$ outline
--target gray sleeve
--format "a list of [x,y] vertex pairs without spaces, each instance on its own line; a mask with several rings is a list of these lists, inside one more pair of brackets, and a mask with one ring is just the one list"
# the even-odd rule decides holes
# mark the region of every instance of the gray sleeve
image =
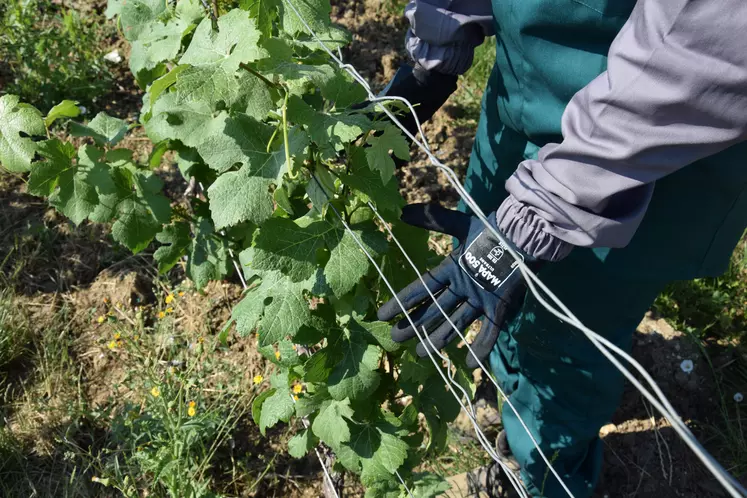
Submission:
[[608,69],[573,97],[562,116],[562,143],[545,145],[539,152],[538,159],[524,161],[505,185],[509,195],[497,212],[498,227],[521,248],[538,258],[554,260],[567,256],[573,246],[600,247],[623,247],[631,240],[644,215],[653,192],[655,181],[687,165],[747,139],[747,46],[744,41],[747,30],[747,0],[639,0],[630,18],[614,41],[609,52]]
[[491,0],[411,0],[405,8],[405,14],[410,24],[406,37],[405,47],[412,60],[426,69],[438,71],[445,74],[462,74],[472,65],[474,49],[482,43],[485,37],[492,35],[494,31]]

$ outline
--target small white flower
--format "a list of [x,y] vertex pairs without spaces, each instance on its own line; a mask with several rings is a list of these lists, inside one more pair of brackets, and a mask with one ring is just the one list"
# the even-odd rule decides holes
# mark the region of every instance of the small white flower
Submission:
[[79,105],[78,107],[80,111],[80,114],[83,115],[87,114],[87,108],[85,106]]
[[103,58],[107,61],[116,64],[122,62],[122,58],[117,49],[114,50],[106,54]]
[[744,397],[742,393],[740,392],[738,392],[734,394],[733,398],[735,402],[740,403],[744,400]]
[[694,367],[693,362],[692,360],[683,360],[680,365],[681,370],[686,373],[688,373],[692,372]]

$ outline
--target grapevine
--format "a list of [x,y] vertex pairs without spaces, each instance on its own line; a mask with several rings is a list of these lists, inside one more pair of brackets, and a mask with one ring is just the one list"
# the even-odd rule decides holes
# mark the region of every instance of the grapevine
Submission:
[[[282,0],[242,0],[239,8],[215,13],[206,11],[201,0],[110,0],[107,10],[131,45],[130,67],[145,96],[137,125],[101,113],[85,124],[77,121],[81,111],[72,100],[60,103],[45,116],[13,95],[0,96],[0,163],[11,171],[28,174],[28,191],[45,199],[74,223],[110,223],[112,238],[137,253],[152,245],[160,273],[184,261],[186,272],[197,288],[232,276],[234,253],[249,288],[232,312],[231,321],[239,335],[257,334],[258,351],[277,367],[269,388],[253,401],[252,414],[262,433],[279,423],[304,418],[309,424],[288,442],[288,453],[299,459],[322,443],[334,453],[336,470],[358,474],[370,497],[407,497],[397,473],[416,497],[437,496],[448,487],[441,477],[417,470],[425,458],[444,450],[448,424],[461,409],[430,362],[418,361],[414,344],[392,342],[389,324],[375,320],[376,307],[393,296],[356,242],[360,240],[394,285],[403,287],[416,277],[398,250],[391,247],[369,202],[373,203],[421,269],[433,265],[438,258],[427,250],[428,233],[398,222],[404,201],[399,194],[392,155],[406,159],[410,147],[399,130],[365,103],[365,90],[335,66]],[[330,22],[329,0],[300,0],[294,4],[327,46],[338,49],[350,42],[348,32]],[[168,152],[189,184],[201,186],[185,210],[162,193],[163,181],[152,171]],[[138,162],[120,143],[133,127],[142,127],[154,146],[150,159]],[[448,348],[457,380],[467,392],[475,392],[461,349]],[[82,145],[51,137],[50,129],[64,120]]]

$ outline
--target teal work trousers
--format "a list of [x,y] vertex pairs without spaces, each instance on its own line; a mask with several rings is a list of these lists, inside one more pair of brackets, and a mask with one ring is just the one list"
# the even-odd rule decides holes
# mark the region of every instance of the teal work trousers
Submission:
[[[624,378],[581,332],[563,323],[543,308],[529,293],[522,309],[513,321],[505,326],[490,357],[490,367],[518,413],[503,404],[503,422],[511,449],[522,468],[522,477],[532,496],[555,498],[567,496],[540,456],[519,420],[521,418],[576,498],[591,496],[601,474],[602,444],[598,436],[599,429],[608,422],[619,404],[624,386]],[[708,173],[709,164],[696,164],[660,181],[645,220],[629,247],[617,250],[576,248],[567,259],[544,266],[539,276],[583,323],[626,351],[630,351],[635,328],[658,294],[671,280],[716,273],[726,268],[730,251],[723,248],[724,243],[733,248],[741,231],[735,227],[715,250],[712,243],[724,238],[723,231],[735,223],[730,215],[735,208],[743,208],[747,197],[737,189],[721,210],[699,220],[682,208],[683,220],[672,209],[672,201],[683,202],[692,192],[699,192],[701,202],[718,204],[724,189],[703,190],[701,169]],[[483,110],[465,181],[466,188],[485,213],[494,211],[507,195],[503,184],[523,159],[536,156],[539,147],[520,134],[502,125],[495,114]],[[680,250],[681,245],[695,234],[707,241],[702,251]],[[686,225],[691,229],[687,234],[678,236],[672,230],[682,230]],[[707,267],[716,268],[712,271],[699,271]],[[469,211],[462,203],[460,210]]]

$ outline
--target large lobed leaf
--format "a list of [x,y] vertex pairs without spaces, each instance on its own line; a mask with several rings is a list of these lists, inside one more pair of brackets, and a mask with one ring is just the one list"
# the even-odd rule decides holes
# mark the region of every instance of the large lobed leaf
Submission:
[[29,170],[31,162],[37,149],[36,145],[31,137],[43,135],[47,132],[40,112],[34,108],[19,102],[19,97],[14,95],[0,96],[0,166],[12,171],[20,172]]

